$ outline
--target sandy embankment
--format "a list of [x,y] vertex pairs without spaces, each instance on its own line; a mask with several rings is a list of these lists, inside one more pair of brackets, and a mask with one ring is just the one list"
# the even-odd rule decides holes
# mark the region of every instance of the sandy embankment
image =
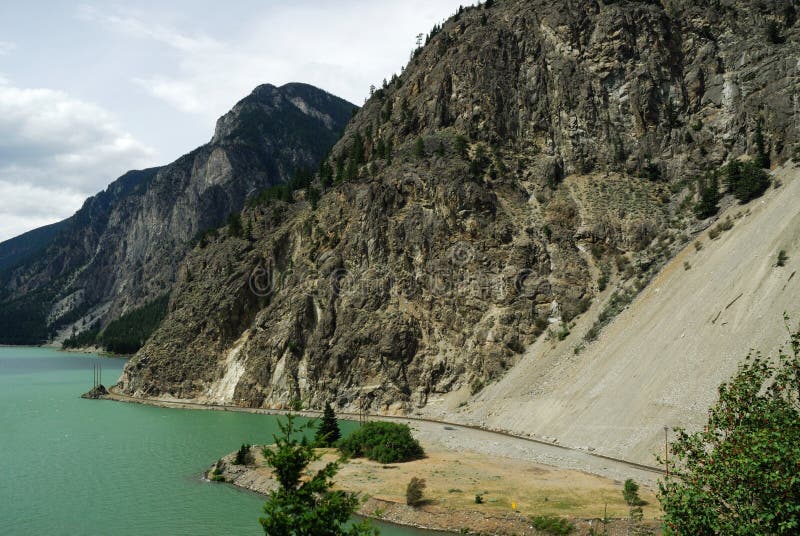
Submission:
[[[359,511],[359,515],[397,524],[436,530],[459,532],[464,528],[476,533],[499,534],[535,534],[529,519],[531,515],[555,515],[571,519],[578,528],[577,534],[586,534],[591,528],[603,529],[599,520],[607,509],[608,517],[614,519],[606,526],[609,534],[625,534],[628,528],[627,516],[629,509],[622,499],[621,482],[573,470],[564,470],[524,460],[482,454],[470,451],[454,451],[441,446],[424,443],[427,455],[425,459],[407,463],[385,465],[363,459],[357,459],[343,464],[335,480],[337,488],[357,492],[367,499]],[[258,448],[254,448],[256,465],[248,467],[232,465],[233,454],[226,456],[221,464],[224,480],[237,486],[265,494],[274,488],[275,484]],[[406,506],[404,494],[407,483],[414,476],[426,479],[426,505],[416,508]],[[649,503],[644,509],[645,519],[655,527],[654,519],[660,515],[657,499],[651,490],[644,488],[641,495]],[[336,450],[325,450],[323,459],[310,467],[312,471],[337,458]],[[476,504],[475,498],[479,493],[483,498],[483,504]]]

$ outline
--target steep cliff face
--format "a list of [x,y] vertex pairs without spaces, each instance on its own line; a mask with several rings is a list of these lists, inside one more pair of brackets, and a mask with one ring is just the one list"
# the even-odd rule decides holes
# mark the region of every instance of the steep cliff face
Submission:
[[244,212],[243,218],[253,230],[250,237],[224,236],[187,256],[163,327],[127,366],[120,383],[128,394],[217,400],[255,406],[285,405],[298,398],[315,407],[332,398],[342,407],[367,407],[382,411],[410,411],[447,392],[475,393],[513,367],[529,345],[544,335],[555,341],[567,337],[574,318],[585,311],[604,287],[617,286],[620,296],[633,296],[702,225],[690,212],[695,176],[738,156],[757,154],[776,163],[785,160],[798,142],[798,34],[789,2],[621,2],[496,0],[491,6],[463,11],[435,30],[401,75],[380,87],[351,123],[319,176],[319,184],[288,203],[279,201]]
[[87,200],[82,209],[66,222],[51,244],[32,258],[6,272],[3,282],[3,321],[0,328],[0,342],[28,343],[46,340],[65,327],[101,325],[168,292],[174,283],[177,269],[197,232],[220,226],[231,213],[240,211],[247,196],[267,187],[288,182],[299,168],[314,168],[340,136],[355,107],[319,89],[301,84],[291,84],[278,88],[268,85],[258,87],[219,121],[212,141],[165,167],[127,173],[105,191]]

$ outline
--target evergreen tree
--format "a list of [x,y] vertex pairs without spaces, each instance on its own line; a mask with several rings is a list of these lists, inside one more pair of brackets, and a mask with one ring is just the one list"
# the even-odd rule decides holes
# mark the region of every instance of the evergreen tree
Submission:
[[330,163],[325,160],[320,163],[319,173],[321,185],[325,188],[327,188],[331,186],[333,182],[334,174],[333,168],[331,167]]
[[308,188],[308,199],[311,206],[312,211],[317,209],[318,203],[320,199],[320,191],[313,187]]
[[393,142],[391,138],[389,138],[386,143],[386,160],[388,166],[392,163],[393,155]]
[[694,209],[695,214],[698,219],[706,219],[716,214],[719,210],[720,193],[719,192],[719,182],[716,173],[711,173],[710,176],[703,177],[698,179],[698,189],[700,198]]
[[315,443],[321,447],[331,447],[335,445],[337,441],[341,438],[341,434],[335,414],[333,409],[329,403],[326,403],[320,425],[315,436]]
[[425,158],[426,154],[425,144],[422,137],[418,137],[415,143],[415,147],[414,152],[416,157],[420,159]]
[[[320,459],[314,448],[306,441],[305,432],[310,425],[295,425],[295,417],[290,415],[280,422],[280,434],[275,436],[275,446],[265,447],[262,452],[279,485],[278,489],[270,493],[263,508],[264,515],[259,520],[267,536],[359,536],[379,534],[366,523],[350,524],[350,518],[359,506],[360,500],[357,494],[331,490],[333,478],[340,468],[339,462],[331,462],[309,477],[304,478],[309,464]],[[299,434],[303,439],[297,440]]]
[[357,160],[350,158],[348,162],[347,166],[344,172],[344,181],[351,181],[357,179],[359,175],[359,168]]
[[745,203],[762,195],[767,189],[770,183],[769,176],[766,171],[762,168],[760,163],[749,161],[744,163],[734,160],[729,163],[726,167],[726,186],[729,192],[733,194],[741,203]]
[[458,155],[462,157],[466,157],[468,153],[468,140],[464,136],[458,135],[455,140],[455,151]]
[[386,157],[386,145],[384,141],[380,136],[378,139],[376,150],[376,154],[378,158],[382,159]]
[[345,178],[345,161],[343,155],[340,155],[337,161],[337,165],[336,172],[335,181],[337,184],[343,182]]
[[757,125],[754,140],[756,147],[757,156],[756,159],[756,163],[762,168],[769,169],[771,166],[771,160],[768,151],[767,151],[763,133],[762,123],[759,121]]
[[231,213],[228,217],[227,224],[229,228],[230,235],[236,237],[241,237],[243,234],[243,228],[240,214],[236,213]]

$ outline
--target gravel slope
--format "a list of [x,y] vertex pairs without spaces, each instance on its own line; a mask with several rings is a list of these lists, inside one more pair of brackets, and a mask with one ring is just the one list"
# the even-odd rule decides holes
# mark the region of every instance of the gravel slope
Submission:
[[[503,379],[485,389],[478,398],[452,415],[452,401],[444,400],[425,411],[430,416],[450,413],[450,419],[557,440],[564,445],[596,448],[597,452],[645,464],[655,464],[655,453],[664,453],[664,426],[702,427],[708,407],[714,402],[718,385],[730,376],[751,347],[771,354],[789,338],[782,318],[785,311],[799,321],[800,278],[794,275],[800,268],[800,176],[798,167],[789,165],[773,173],[782,185],[747,205],[731,207],[721,216],[735,218],[735,226],[713,241],[705,231],[697,238],[704,246],[697,252],[692,244],[675,257],[627,309],[604,329],[599,339],[578,355],[573,352],[599,310],[597,305],[581,320],[564,343],[539,341]],[[776,267],[776,256],[784,248],[790,257],[785,267]]]

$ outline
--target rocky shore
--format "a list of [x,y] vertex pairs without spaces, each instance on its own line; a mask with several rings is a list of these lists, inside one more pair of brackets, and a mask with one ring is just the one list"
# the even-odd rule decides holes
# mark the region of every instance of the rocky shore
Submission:
[[[428,445],[426,459],[404,464],[383,465],[360,459],[344,463],[335,480],[337,488],[359,493],[365,499],[357,513],[360,516],[394,524],[435,531],[469,534],[526,535],[541,534],[533,526],[532,515],[555,515],[566,518],[575,526],[574,534],[590,534],[592,530],[613,534],[627,534],[632,529],[630,522],[619,515],[626,509],[617,488],[621,489],[621,483],[573,471],[566,471],[517,460],[500,460],[468,452],[448,452]],[[230,484],[265,495],[277,486],[268,468],[264,466],[260,447],[252,447],[256,462],[247,466],[234,464],[235,452],[224,457],[211,466],[205,476],[211,481]],[[412,507],[405,504],[402,491],[411,475],[423,476],[427,480],[426,501],[422,506]],[[657,510],[655,498],[649,490],[643,490],[647,501],[645,527],[657,534],[657,523],[652,517]],[[309,466],[312,472],[324,463],[337,459],[336,450],[323,450],[323,459]],[[608,512],[605,525],[602,520],[604,501]],[[596,519],[579,513],[599,512]],[[475,495],[481,495],[482,503],[476,504]]]

